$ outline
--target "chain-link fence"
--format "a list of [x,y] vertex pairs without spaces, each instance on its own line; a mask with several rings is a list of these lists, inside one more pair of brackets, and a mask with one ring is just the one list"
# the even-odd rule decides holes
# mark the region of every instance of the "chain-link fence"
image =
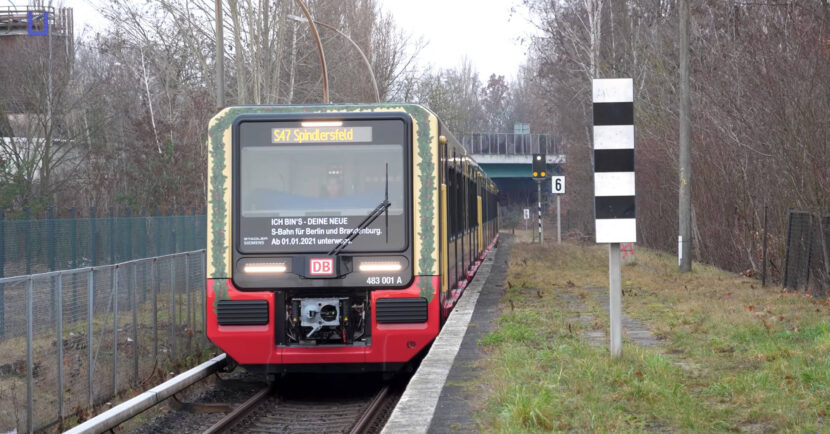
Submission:
[[92,407],[106,403],[122,392],[152,387],[178,366],[198,363],[211,347],[205,336],[205,260],[204,249],[101,266],[82,268],[0,279],[4,289],[2,296],[6,309],[6,337],[0,341],[0,403],[0,432],[9,431],[28,432],[62,425],[64,421],[84,414]]
[[[54,218],[54,211],[50,208],[45,219],[4,219],[0,209],[0,278],[62,270],[113,264],[130,260],[203,249],[206,245],[206,219],[204,214],[157,216],[132,216],[127,209],[117,215],[111,207],[105,216],[96,215],[96,210],[92,207],[87,218],[77,218],[75,209],[69,210],[69,218]],[[0,283],[0,342],[4,339],[7,331],[6,316],[10,314],[4,302],[4,285]],[[50,291],[50,303],[55,304],[55,293]]]
[[791,290],[808,292],[815,297],[827,297],[827,291],[830,286],[830,225],[830,216],[823,216],[815,215],[805,212],[791,210],[789,214],[785,265],[782,286]]
[[50,207],[45,219],[6,219],[0,209],[0,277],[7,277],[67,269],[112,264],[135,259],[201,249],[205,248],[206,220],[204,214],[185,215],[184,210],[178,215],[134,216],[128,209],[116,213],[112,207],[102,215],[93,208],[88,211],[89,217],[77,217],[74,209],[70,210],[68,218],[55,218],[55,212]]
[[[499,205],[500,229],[519,235],[517,239],[528,242],[533,242],[536,238],[538,230],[538,204],[534,201],[527,201],[523,204],[515,202],[508,206]],[[593,238],[589,235],[593,232],[593,220],[587,220],[576,218],[576,213],[568,212],[563,203],[560,203],[560,228],[562,239],[580,242],[585,242]],[[555,196],[551,195],[550,198],[543,199],[543,225],[544,239],[556,241],[557,228],[557,213]],[[525,218],[525,208],[527,212],[528,219]]]

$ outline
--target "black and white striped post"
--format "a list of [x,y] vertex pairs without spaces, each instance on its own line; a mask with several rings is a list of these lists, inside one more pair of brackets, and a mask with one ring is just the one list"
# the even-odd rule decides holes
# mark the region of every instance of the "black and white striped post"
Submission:
[[532,154],[532,176],[537,184],[537,202],[538,224],[538,235],[539,243],[543,245],[542,211],[542,183],[546,181],[547,176],[546,161],[546,154]]
[[621,318],[621,290],[620,243],[636,242],[633,104],[633,84],[631,79],[594,79],[593,84],[593,114],[595,225],[596,243],[609,243],[609,290],[610,346],[611,355],[616,358],[621,356],[622,333]]
[[541,186],[541,181],[537,179],[537,200],[538,222],[538,235],[539,243],[543,245],[543,239],[542,216],[542,209]]

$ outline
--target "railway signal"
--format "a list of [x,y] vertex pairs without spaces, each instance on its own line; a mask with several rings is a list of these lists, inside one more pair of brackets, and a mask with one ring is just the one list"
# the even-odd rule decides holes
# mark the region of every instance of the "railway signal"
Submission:
[[538,230],[539,242],[541,245],[543,241],[542,218],[542,207],[541,184],[547,178],[546,165],[546,161],[545,154],[532,154],[532,176],[537,184],[537,201],[538,223]]
[[532,169],[532,177],[538,180],[545,179],[547,175],[546,168],[546,161],[545,154],[533,154]]

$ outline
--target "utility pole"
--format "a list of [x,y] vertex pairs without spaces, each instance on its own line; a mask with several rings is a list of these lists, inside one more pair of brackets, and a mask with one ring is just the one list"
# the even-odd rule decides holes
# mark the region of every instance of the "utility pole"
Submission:
[[217,110],[221,110],[225,105],[224,78],[224,54],[223,21],[222,4],[221,0],[216,0],[215,3],[216,29],[215,33],[216,43],[216,50],[215,54],[216,58],[216,96]]
[[679,112],[680,116],[679,135],[679,211],[678,260],[679,272],[691,272],[691,183],[692,177],[690,155],[690,108],[689,69],[689,7],[688,0],[680,0],[679,18],[680,22],[679,28],[680,34],[680,105]]

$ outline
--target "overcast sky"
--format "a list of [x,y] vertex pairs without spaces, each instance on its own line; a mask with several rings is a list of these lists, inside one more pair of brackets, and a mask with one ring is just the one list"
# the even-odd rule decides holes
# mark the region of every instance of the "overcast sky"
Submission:
[[460,65],[463,57],[469,58],[476,67],[483,81],[493,73],[513,78],[526,57],[527,43],[529,28],[527,13],[518,0],[379,0],[381,7],[393,14],[397,23],[406,31],[414,36],[423,36],[429,44],[422,53],[421,60],[438,68],[451,68]]
[[[377,0],[383,9],[392,13],[400,27],[415,38],[422,37],[429,43],[420,54],[421,65],[431,65],[436,68],[453,68],[459,66],[465,56],[474,64],[484,82],[491,74],[504,75],[510,79],[515,78],[519,66],[525,59],[527,48],[527,36],[530,32],[527,15],[519,0]],[[101,24],[103,20],[92,5],[91,0],[63,0],[63,4],[74,9],[76,35],[80,35],[86,25],[93,29]],[[24,5],[29,1],[17,0],[0,0],[0,3]]]

